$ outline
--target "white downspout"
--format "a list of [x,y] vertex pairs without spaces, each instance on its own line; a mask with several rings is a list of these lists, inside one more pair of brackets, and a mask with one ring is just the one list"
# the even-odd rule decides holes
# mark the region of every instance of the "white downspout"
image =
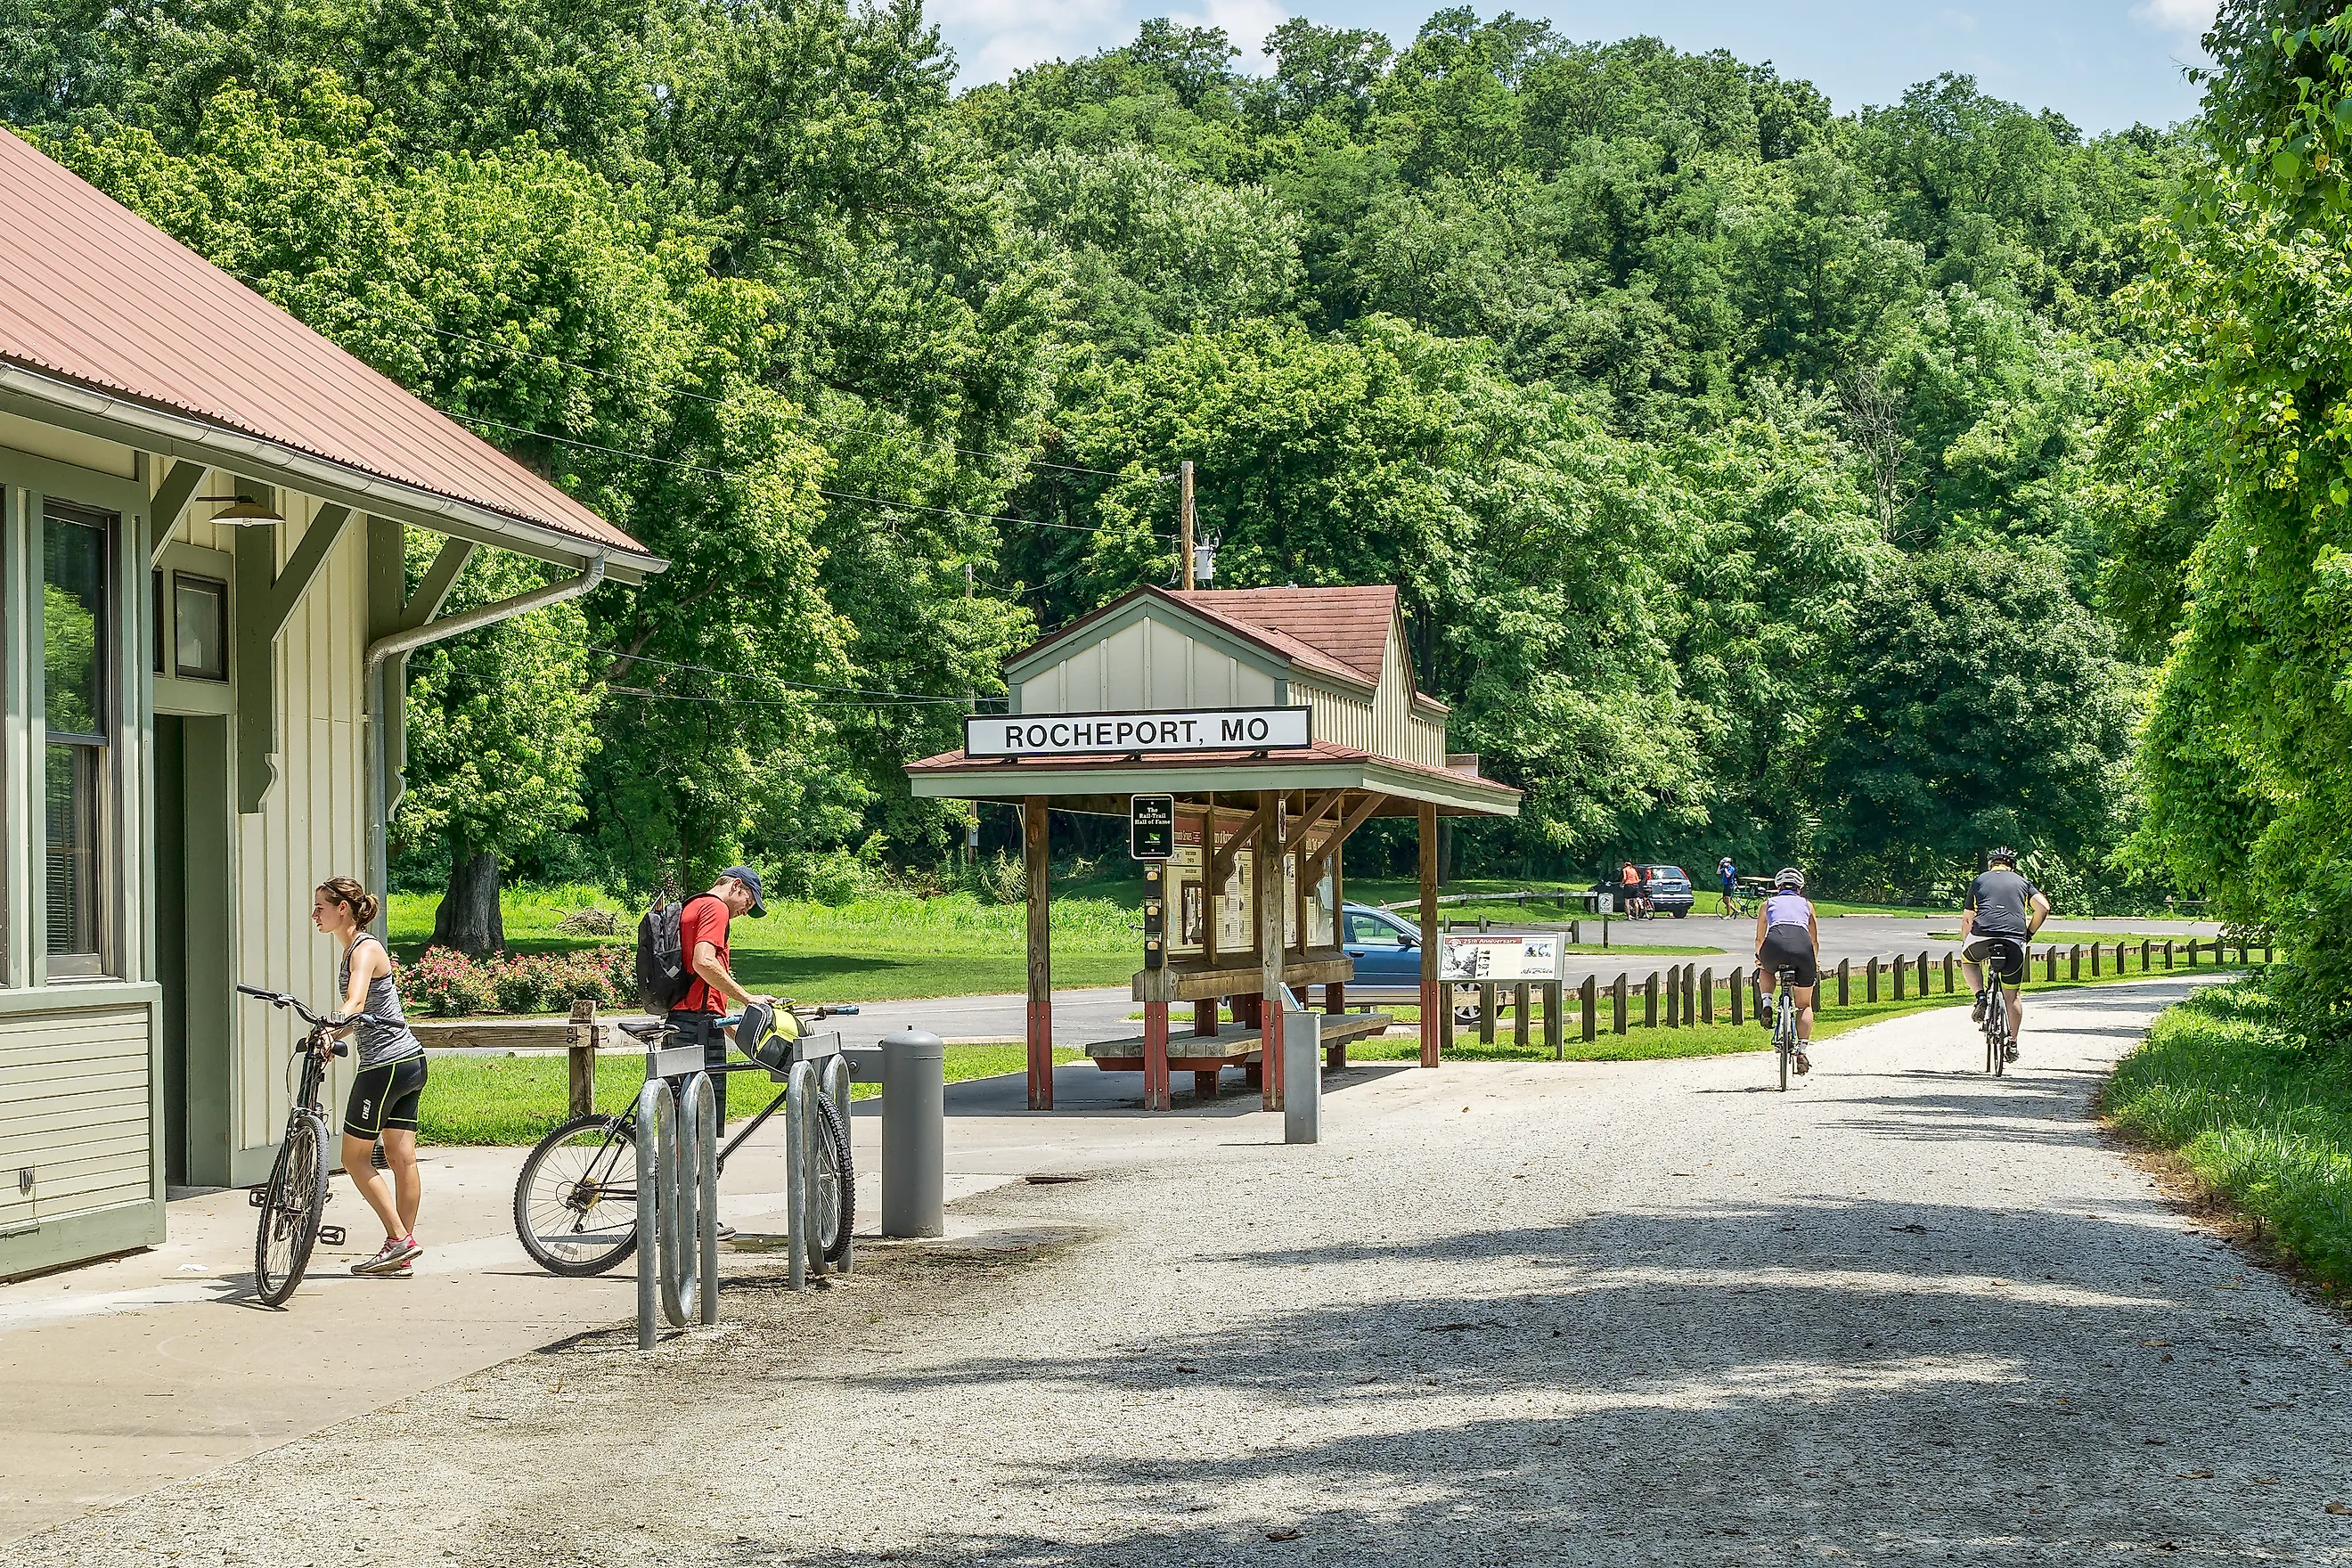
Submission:
[[427,623],[422,626],[391,634],[368,646],[363,673],[363,692],[369,708],[371,738],[368,773],[368,826],[370,837],[370,887],[381,893],[388,889],[388,848],[387,796],[390,752],[383,681],[385,664],[393,658],[436,642],[583,595],[599,584],[605,577],[605,555],[600,552],[579,576]]

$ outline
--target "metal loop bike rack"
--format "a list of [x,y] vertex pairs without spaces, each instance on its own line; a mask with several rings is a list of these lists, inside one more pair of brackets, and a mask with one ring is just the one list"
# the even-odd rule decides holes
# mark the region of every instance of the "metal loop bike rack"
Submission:
[[815,1048],[798,1051],[786,1072],[779,1075],[787,1080],[786,1129],[788,1240],[788,1289],[802,1290],[812,1275],[822,1279],[830,1268],[846,1276],[854,1265],[854,1245],[845,1237],[843,1255],[836,1264],[827,1265],[822,1243],[821,1189],[816,1161],[822,1139],[817,1121],[816,1096],[823,1095],[831,1101],[845,1139],[850,1136],[851,1066],[835,1036],[799,1044]]
[[662,1318],[672,1329],[683,1331],[695,1320],[707,1326],[718,1322],[717,1090],[709,1075],[697,1070],[685,1083],[682,1106],[659,1074],[659,1054],[648,1054],[648,1078],[638,1097],[636,1152],[639,1212],[637,1270],[638,1349],[649,1352],[656,1344]]

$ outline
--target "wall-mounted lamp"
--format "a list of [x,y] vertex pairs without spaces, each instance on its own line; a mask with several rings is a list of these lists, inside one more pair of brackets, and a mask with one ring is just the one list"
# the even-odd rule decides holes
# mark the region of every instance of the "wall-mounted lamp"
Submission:
[[250,498],[232,496],[199,498],[205,501],[227,503],[213,515],[210,521],[235,526],[252,524],[278,524],[286,521],[285,518],[266,502]]

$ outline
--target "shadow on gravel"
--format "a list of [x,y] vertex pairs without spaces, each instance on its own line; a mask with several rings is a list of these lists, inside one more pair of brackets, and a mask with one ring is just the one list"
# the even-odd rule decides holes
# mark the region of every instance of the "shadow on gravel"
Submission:
[[[2343,1429],[2311,1386],[2341,1352],[2273,1335],[2225,1289],[2242,1266],[2172,1230],[2109,1217],[1888,1201],[1605,1215],[1559,1226],[1206,1257],[1212,1297],[1264,1301],[1260,1289],[1211,1285],[1219,1264],[1307,1283],[1325,1269],[1421,1286],[1391,1298],[1250,1314],[1223,1331],[1175,1331],[1157,1321],[1094,1353],[972,1359],[918,1372],[875,1371],[848,1380],[847,1397],[921,1405],[947,1389],[951,1408],[1008,1386],[1070,1419],[1067,1452],[1006,1471],[1004,1491],[1134,1523],[1077,1540],[1021,1526],[936,1534],[898,1561],[1116,1564],[1269,1562],[1457,1563],[1757,1561],[1768,1543],[1872,1560],[2083,1561],[2171,1547],[2300,1560],[2315,1541],[2352,1544],[2352,1529],[2321,1512],[2343,1460]],[[1521,1285],[1505,1294],[1446,1292],[1454,1268]]]

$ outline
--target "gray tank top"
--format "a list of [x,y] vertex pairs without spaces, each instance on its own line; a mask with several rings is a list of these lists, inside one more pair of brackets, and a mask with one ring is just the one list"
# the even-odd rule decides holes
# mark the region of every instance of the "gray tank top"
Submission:
[[[362,1069],[401,1060],[424,1052],[422,1044],[405,1024],[394,981],[389,974],[372,979],[367,986],[364,1012],[393,1021],[385,1024],[362,1024],[355,1032],[357,1064]],[[372,933],[361,932],[344,955],[338,972],[338,994],[348,997],[352,954],[361,942],[380,942]]]

